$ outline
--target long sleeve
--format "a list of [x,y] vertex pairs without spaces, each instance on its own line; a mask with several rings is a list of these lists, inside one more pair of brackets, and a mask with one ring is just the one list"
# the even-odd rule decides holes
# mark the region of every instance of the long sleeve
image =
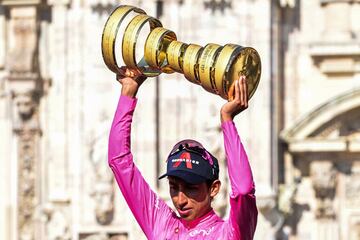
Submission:
[[228,168],[228,172],[231,186],[230,203],[230,210],[229,223],[231,228],[230,232],[238,238],[236,239],[253,239],[254,234],[257,222],[257,213],[255,194],[255,187],[251,170],[247,155],[239,136],[235,125],[233,121],[227,121],[222,123],[222,127],[224,138],[224,142]]
[[132,118],[137,100],[126,96],[121,96],[117,108],[113,121],[110,132],[108,150],[108,162],[113,172],[120,189],[128,205],[140,226],[144,232],[148,239],[154,239],[154,225],[160,226],[165,225],[172,213],[171,209],[153,192],[134,163],[131,151],[131,145],[130,141],[131,135],[131,128]]

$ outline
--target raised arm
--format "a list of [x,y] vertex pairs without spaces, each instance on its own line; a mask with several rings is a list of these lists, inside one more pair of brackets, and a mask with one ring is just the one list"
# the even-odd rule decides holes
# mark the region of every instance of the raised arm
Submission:
[[113,172],[120,189],[129,207],[148,239],[153,239],[154,233],[154,226],[155,222],[159,226],[166,224],[164,220],[168,219],[171,212],[170,208],[161,200],[157,196],[151,189],[134,163],[131,151],[131,125],[133,113],[136,105],[137,100],[134,98],[139,87],[144,79],[136,78],[136,73],[131,74],[128,70],[126,76],[119,76],[118,80],[122,85],[121,95],[113,121],[110,132],[108,154],[108,162]]
[[231,185],[230,204],[231,210],[230,208],[229,225],[231,234],[234,234],[239,239],[252,239],[255,231],[257,220],[257,211],[254,193],[255,193],[255,187],[250,166],[247,155],[237,131],[236,127],[233,121],[234,117],[248,107],[248,96],[246,80],[243,76],[235,84],[235,90],[234,99],[224,105],[221,110],[221,119],[224,138],[224,143],[228,166],[228,172]]

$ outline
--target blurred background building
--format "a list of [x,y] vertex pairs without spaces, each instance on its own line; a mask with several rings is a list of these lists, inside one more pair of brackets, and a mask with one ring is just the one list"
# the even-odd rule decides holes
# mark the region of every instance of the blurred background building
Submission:
[[[256,184],[259,215],[255,239],[326,240],[360,240],[360,0],[167,0],[127,1],[105,0],[0,0],[0,239],[11,240],[126,240],[144,239],[142,232],[135,222],[116,185],[107,164],[107,140],[109,129],[120,91],[114,75],[103,63],[100,44],[103,27],[111,11],[120,3],[142,7],[149,15],[159,18],[165,27],[174,31],[181,42],[203,45],[210,43],[232,43],[257,48],[262,60],[262,77],[257,91],[251,100],[249,108],[235,120],[250,158]],[[195,138],[202,142],[221,160],[223,188],[214,204],[219,214],[226,217],[229,191],[226,178],[222,137],[219,126],[219,112],[224,100],[187,81],[181,74],[162,75],[145,81],[138,94],[139,100],[134,119],[132,135],[132,147],[137,164],[150,184],[165,200],[169,201],[166,181],[157,181],[157,177],[165,170],[165,159],[173,144],[182,138]]]

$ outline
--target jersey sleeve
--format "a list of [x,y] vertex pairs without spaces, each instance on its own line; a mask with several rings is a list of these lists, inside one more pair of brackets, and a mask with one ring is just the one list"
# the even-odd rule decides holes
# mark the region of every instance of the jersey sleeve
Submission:
[[255,187],[251,169],[248,158],[235,125],[233,121],[226,121],[222,123],[222,127],[224,138],[224,142],[226,157],[227,158],[228,172],[231,186],[230,201],[229,230],[230,234],[236,239],[253,239],[257,222],[257,215],[258,213],[256,205],[255,192]]
[[153,235],[155,231],[154,227],[160,227],[166,224],[167,219],[171,216],[172,211],[163,200],[159,199],[157,195],[152,190],[141,174],[139,170],[134,163],[131,151],[131,123],[137,100],[126,96],[121,96],[119,100],[116,112],[112,124],[109,137],[108,152],[108,163],[113,172],[119,187],[131,211],[148,239],[153,239]]

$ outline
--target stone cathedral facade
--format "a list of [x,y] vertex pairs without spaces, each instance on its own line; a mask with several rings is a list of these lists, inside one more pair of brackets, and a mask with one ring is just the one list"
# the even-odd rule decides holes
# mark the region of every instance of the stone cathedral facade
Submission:
[[[137,5],[153,16],[159,18],[165,27],[174,31],[181,42],[203,45],[210,43],[232,43],[257,48],[262,60],[262,77],[257,91],[251,100],[249,108],[235,120],[250,159],[254,175],[259,216],[255,239],[284,240],[360,240],[360,1],[356,0],[149,0],[0,0],[0,240],[137,240],[145,238],[126,205],[107,165],[107,141],[109,129],[120,91],[114,75],[103,63],[100,44],[103,27],[111,11],[119,4]],[[222,216],[227,217],[229,192],[222,136],[220,131],[219,112],[224,100],[189,82],[180,74],[162,74],[158,79],[148,78],[138,93],[139,102],[135,114],[132,133],[132,148],[136,163],[149,183],[165,200],[169,201],[166,181],[157,181],[157,177],[164,171],[166,157],[173,144],[183,138],[196,138],[218,157],[221,163],[222,190],[214,203],[215,210]]]

